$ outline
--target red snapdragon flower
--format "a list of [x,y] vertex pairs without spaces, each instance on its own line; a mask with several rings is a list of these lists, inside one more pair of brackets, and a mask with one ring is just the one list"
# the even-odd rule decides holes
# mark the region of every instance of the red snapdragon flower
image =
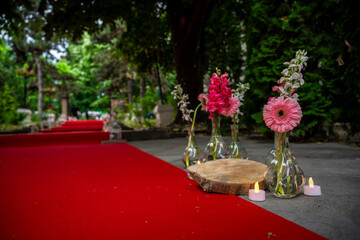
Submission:
[[238,108],[240,104],[238,99],[232,96],[232,90],[228,86],[232,84],[228,79],[228,75],[229,74],[225,73],[221,75],[221,72],[218,68],[217,73],[213,73],[213,74],[210,80],[211,85],[209,87],[209,93],[207,96],[207,100],[205,94],[200,94],[198,100],[204,103],[204,100],[206,100],[206,106],[205,108],[204,104],[202,109],[210,112],[209,119],[218,114],[226,116],[230,116],[234,114]]

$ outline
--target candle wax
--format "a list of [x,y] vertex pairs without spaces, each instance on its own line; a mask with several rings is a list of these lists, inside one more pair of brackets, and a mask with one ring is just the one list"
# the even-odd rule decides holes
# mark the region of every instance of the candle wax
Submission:
[[317,185],[315,185],[312,187],[308,186],[310,185],[305,185],[304,188],[304,194],[308,196],[321,196],[321,187]]
[[263,190],[259,190],[259,192],[255,192],[255,190],[254,189],[250,189],[249,192],[249,199],[253,201],[265,201],[265,191]]

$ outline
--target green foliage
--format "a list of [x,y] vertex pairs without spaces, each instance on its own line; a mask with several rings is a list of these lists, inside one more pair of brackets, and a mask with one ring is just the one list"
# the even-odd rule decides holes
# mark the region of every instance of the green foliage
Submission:
[[125,30],[124,22],[120,21],[115,21],[114,25],[111,29],[109,25],[106,25],[102,31],[92,36],[91,39],[92,43],[95,44],[101,45],[106,47],[97,53],[99,54],[93,58],[96,62],[101,64],[99,68],[95,72],[96,79],[104,84],[98,89],[103,93],[104,93],[113,97],[118,97],[120,92],[123,91],[124,87],[128,80],[129,69],[128,62],[124,60],[122,56],[119,56],[116,47],[118,41],[122,41],[123,37],[123,33]]
[[19,64],[15,64],[16,55],[12,52],[12,48],[3,40],[5,39],[0,38],[0,88],[2,88],[6,85],[13,91],[16,102],[23,102],[23,91],[24,93],[23,86],[24,76],[16,74],[17,70],[26,66]]
[[120,105],[119,105],[114,109],[111,110],[115,112],[116,112],[116,117],[121,120],[123,121],[127,115],[125,114],[129,114],[128,118],[131,119],[129,120],[134,119],[138,122],[142,124],[149,125],[150,127],[149,123],[148,118],[152,118],[152,112],[153,110],[156,105],[159,98],[155,90],[155,89],[152,88],[148,86],[146,89],[144,98],[141,98],[137,96],[134,97],[133,102],[128,102],[124,104]]
[[144,125],[148,128],[154,128],[156,124],[156,119],[144,119]]
[[144,3],[135,5],[130,9],[131,17],[126,18],[126,29],[121,38],[117,42],[117,49],[118,54],[131,63],[131,68],[136,68],[139,73],[150,73],[156,65],[160,65],[163,71],[167,72],[173,69],[172,52],[172,48],[170,40],[170,32],[166,10],[164,4],[160,4],[156,1],[145,1]]
[[38,122],[38,118],[37,114],[32,114],[30,120],[31,118],[31,122],[34,123]]
[[156,120],[154,119],[144,119],[144,121],[143,123],[138,121],[125,121],[124,124],[129,127],[135,129],[146,129],[155,127],[156,123]]
[[[271,92],[271,87],[275,85],[283,68],[282,63],[291,59],[297,49],[305,49],[308,53],[309,58],[304,77],[305,83],[298,91],[301,106],[303,113],[303,118],[300,125],[294,129],[296,134],[309,137],[320,131],[325,123],[333,123],[338,121],[351,123],[354,130],[359,129],[359,94],[357,90],[360,82],[353,79],[359,79],[358,67],[360,63],[358,51],[359,47],[359,20],[353,12],[354,4],[348,1],[335,1],[331,0],[323,1],[274,1],[264,0],[250,2],[247,8],[249,17],[245,24],[246,28],[247,58],[246,78],[252,85],[248,96],[249,100],[245,105],[245,113],[246,123],[250,126],[256,127],[261,131],[270,131],[265,127],[262,117],[262,106],[267,103],[267,98],[277,95]],[[343,59],[348,56],[343,66],[339,66],[336,61],[341,55]],[[354,47],[350,53],[344,43],[346,39]]]
[[45,110],[45,113],[48,114],[56,114],[57,113],[54,109],[50,108],[49,108]]
[[61,66],[60,64],[61,70],[73,75],[76,80],[73,85],[70,91],[70,99],[72,99],[71,104],[76,104],[81,112],[88,111],[92,103],[96,102],[100,97],[100,92],[93,91],[100,88],[98,87],[102,84],[97,81],[95,73],[101,68],[101,63],[97,62],[95,59],[99,52],[105,51],[109,46],[102,44],[97,44],[92,42],[89,34],[85,33],[82,40],[77,44],[69,44],[68,49],[69,53],[66,60],[64,58]]
[[115,24],[114,20],[121,18],[126,19],[132,17],[133,12],[130,10],[137,4],[146,4],[154,1],[146,0],[137,0],[136,2],[127,0],[117,1],[101,1],[85,0],[81,1],[65,0],[49,0],[48,2],[53,8],[47,15],[47,24],[46,28],[48,35],[52,35],[54,32],[61,35],[62,37],[66,37],[72,40],[81,38],[83,31],[87,31],[91,34],[95,33],[102,29],[103,26],[107,24],[114,26]]
[[231,78],[238,82],[243,74],[243,68],[244,64],[242,44],[244,44],[244,29],[243,22],[244,18],[243,7],[243,3],[238,1],[224,1],[224,3],[214,7],[206,24],[205,32],[206,34],[206,41],[205,45],[206,49],[206,54],[208,62],[208,69],[207,73],[210,75],[218,68],[224,72],[228,72]]
[[[48,35],[46,40],[45,36],[44,27],[46,22],[45,18],[50,9],[49,4],[45,1],[33,0],[25,1],[20,1],[17,6],[13,11],[21,18],[16,27],[6,29],[7,33],[11,34],[11,40],[13,49],[17,56],[16,61],[23,64],[29,63],[36,66],[38,94],[38,102],[37,109],[39,112],[40,121],[43,115],[42,113],[44,106],[44,93],[43,89],[46,82],[49,88],[53,80],[50,72],[51,64],[46,64],[50,61],[46,58],[50,57],[49,51],[56,48],[56,43],[58,40],[55,35]],[[24,77],[28,77],[26,73]]]
[[[299,136],[310,137],[319,133],[324,125],[330,126],[336,122],[349,123],[353,132],[360,131],[360,94],[358,90],[360,86],[360,19],[356,11],[356,1],[333,0],[315,1],[306,0],[302,1],[264,0],[243,1],[231,0],[210,2],[207,7],[210,11],[202,20],[207,19],[204,29],[193,28],[198,22],[191,21],[191,11],[194,1],[182,1],[176,2],[151,0],[127,1],[80,1],[60,0],[38,1],[19,1],[18,6],[11,4],[0,23],[0,27],[12,36],[0,39],[0,89],[11,89],[14,102],[22,103],[24,88],[24,75],[17,75],[15,70],[25,68],[34,69],[34,51],[45,53],[53,47],[54,31],[59,35],[82,40],[68,44],[67,57],[56,63],[56,77],[50,60],[44,53],[41,58],[45,87],[59,87],[61,94],[68,92],[71,103],[76,103],[82,112],[89,109],[108,110],[110,97],[125,98],[128,74],[136,72],[138,77],[131,76],[135,85],[132,90],[135,95],[140,95],[139,78],[144,79],[148,87],[144,98],[134,97],[134,103],[128,106],[133,115],[143,116],[152,110],[158,100],[154,70],[155,66],[160,69],[165,99],[177,109],[176,103],[169,93],[177,82],[177,77],[187,87],[192,103],[196,100],[195,92],[202,87],[199,80],[202,72],[211,74],[216,67],[228,72],[237,83],[243,76],[252,88],[247,92],[242,110],[245,116],[239,119],[249,127],[264,132],[271,131],[265,126],[262,116],[262,109],[268,98],[277,94],[271,91],[284,67],[282,63],[291,59],[298,49],[305,49],[310,57],[304,73],[305,85],[297,90],[303,112],[303,118],[300,124],[294,131]],[[33,110],[37,108],[37,79],[33,77],[26,78],[28,92],[27,105]],[[45,93],[44,106],[59,110],[59,101],[55,101],[57,96]],[[186,48],[175,58],[176,46],[195,46],[195,48]],[[178,57],[202,57],[201,61],[187,62]],[[29,18],[29,10],[34,10],[34,21],[23,21]],[[30,32],[34,41],[28,42],[25,31]],[[10,39],[14,44],[10,47],[3,39]],[[46,29],[48,41],[44,41],[44,23]],[[170,7],[179,6],[172,11],[173,15],[168,15]],[[13,32],[3,26],[14,26]],[[179,77],[174,72],[175,67],[183,71],[178,71]],[[52,11],[45,11],[50,4]],[[193,71],[199,64],[201,69]],[[196,34],[200,34],[202,38],[197,38]],[[207,50],[204,58],[203,49]],[[84,29],[89,33],[83,34]],[[177,37],[171,42],[173,36]]]
[[0,124],[18,124],[23,118],[17,114],[17,106],[14,96],[13,98],[13,93],[10,89],[6,83],[1,89],[0,87]]
[[159,97],[154,89],[150,87],[147,87],[146,89],[144,98],[140,99],[141,105],[144,113],[146,114],[153,111],[153,110],[156,105],[159,98]]
[[140,123],[142,123],[141,117],[142,118],[144,114],[142,107],[140,98],[136,97],[135,97],[133,102],[127,102],[126,104],[127,110],[128,108],[129,118],[130,120],[134,118]]
[[105,95],[100,97],[99,98],[90,104],[90,107],[94,109],[108,109],[109,107],[110,100],[109,96]]

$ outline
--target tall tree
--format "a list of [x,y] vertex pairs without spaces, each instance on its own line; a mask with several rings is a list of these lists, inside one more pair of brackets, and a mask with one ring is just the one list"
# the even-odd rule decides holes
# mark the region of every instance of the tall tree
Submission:
[[170,41],[170,36],[168,20],[166,16],[166,5],[155,1],[148,1],[144,4],[138,4],[132,8],[132,17],[126,20],[126,30],[120,39],[118,39],[117,49],[121,57],[127,60],[130,64],[130,69],[136,69],[137,72],[143,79],[145,75],[153,75],[158,84],[160,98],[163,103],[165,101],[161,90],[163,85],[160,72],[168,72],[174,70],[172,49]]
[[204,42],[205,44],[204,32],[205,24],[214,5],[211,1],[207,0],[189,1],[167,1],[167,10],[171,31],[171,36],[178,82],[182,85],[185,93],[189,95],[190,106],[194,109],[198,103],[197,97],[203,90],[203,75],[207,67],[205,61],[205,51]]
[[[103,52],[107,50],[109,46],[102,44],[98,44],[94,43],[88,33],[84,33],[83,38],[76,43],[70,43],[68,47],[68,53],[65,59],[61,60],[69,66],[69,72],[73,75],[76,80],[74,83],[74,89],[70,92],[70,96],[72,99],[72,104],[76,104],[80,111],[87,113],[90,109],[91,104],[98,100],[101,96],[101,92],[100,92],[102,84],[97,80],[96,75],[103,64],[97,61],[98,54]],[[108,101],[106,105],[109,105]]]
[[107,46],[94,57],[95,62],[100,63],[100,68],[94,73],[98,81],[103,82],[107,81],[108,83],[104,85],[100,91],[104,92],[110,97],[118,97],[120,93],[124,88],[125,84],[127,81],[127,74],[129,71],[128,62],[124,60],[118,52],[116,47],[117,47],[118,42],[125,30],[123,22],[117,21],[115,25],[112,29],[108,26],[104,27],[102,31],[92,36],[91,41],[95,44]]
[[44,84],[43,67],[43,63],[41,59],[44,53],[49,53],[51,49],[55,49],[54,37],[52,36],[50,40],[45,38],[45,33],[43,29],[45,23],[45,19],[47,11],[47,5],[41,4],[42,1],[36,0],[25,1],[29,3],[26,7],[19,5],[16,10],[17,15],[21,17],[22,21],[20,21],[17,29],[10,29],[10,33],[12,34],[12,38],[13,48],[20,58],[22,57],[25,62],[27,59],[26,55],[30,54],[35,62],[38,92],[38,102],[37,107],[39,120],[42,119],[44,92],[43,88]]
[[5,40],[1,38],[0,41],[0,90],[7,84],[11,90],[15,93],[15,98],[17,103],[20,103],[22,100],[24,90],[18,87],[21,86],[23,81],[23,77],[16,73],[22,70],[24,66],[23,64],[18,64],[16,61],[16,56],[12,50],[10,46]]
[[[202,80],[203,74],[207,67],[204,63],[204,26],[207,19],[214,4],[211,0],[169,1],[158,1],[154,0],[134,1],[91,1],[49,0],[54,10],[49,14],[47,28],[49,33],[54,31],[60,34],[65,34],[75,37],[80,37],[79,32],[86,29],[91,32],[96,31],[107,23],[115,25],[115,20],[120,18],[126,22],[132,35],[133,55],[139,57],[143,53],[148,56],[142,59],[149,59],[153,66],[159,66],[163,67],[161,56],[167,56],[159,53],[161,41],[166,40],[166,30],[158,31],[152,30],[163,26],[160,22],[152,21],[152,19],[161,19],[162,13],[162,9],[166,9],[171,34],[173,53],[178,82],[183,85],[185,92],[189,94],[192,107],[197,104],[197,96],[202,90]],[[132,27],[133,22],[136,28]]]

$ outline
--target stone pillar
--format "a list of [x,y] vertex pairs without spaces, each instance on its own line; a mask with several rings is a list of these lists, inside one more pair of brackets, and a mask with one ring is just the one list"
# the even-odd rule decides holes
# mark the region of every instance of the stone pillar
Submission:
[[173,122],[173,108],[170,104],[166,104],[164,105],[157,105],[154,109],[154,113],[156,117],[157,122],[156,125],[158,127],[165,127],[169,125]]
[[57,121],[58,121],[58,125],[59,123],[60,125],[67,121],[68,117],[68,99],[67,97],[63,97],[61,98],[62,112],[60,116]]
[[67,98],[63,98],[61,99],[62,111],[62,115],[65,114],[63,115],[68,116],[68,100]]

